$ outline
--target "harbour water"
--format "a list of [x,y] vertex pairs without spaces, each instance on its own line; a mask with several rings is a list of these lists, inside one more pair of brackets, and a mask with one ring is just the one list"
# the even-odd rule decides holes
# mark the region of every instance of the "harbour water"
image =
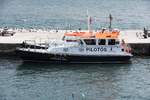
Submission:
[[[149,80],[150,73],[150,57],[135,57],[131,59],[132,63],[126,64],[61,64],[39,63],[30,63],[24,62],[19,59],[9,58],[0,58],[0,100],[150,100],[150,78]],[[96,29],[108,25],[108,18],[107,18],[110,13],[114,16],[113,21],[113,27],[124,29],[140,29],[146,26],[150,26],[150,11],[149,13],[150,5],[150,0],[0,0],[0,27],[6,27],[4,26],[22,28],[22,27],[29,28],[47,28],[54,29],[58,28],[63,29],[78,29],[80,26],[82,29],[86,29],[86,13],[88,8],[89,14],[92,18],[93,28]]]
[[132,59],[132,63],[126,64],[61,64],[39,63],[32,63],[22,62],[21,60],[13,59],[7,59],[1,58],[0,61],[0,100],[150,100],[150,82],[149,78],[150,74],[150,58],[144,57],[138,57]]
[[93,28],[96,29],[101,27],[105,27],[108,23],[108,15],[111,13],[113,16],[113,27],[116,27],[124,29],[140,29],[146,26],[150,26],[150,14],[149,10],[150,8],[149,3],[150,5],[150,0],[0,0],[0,26],[2,27],[6,26],[15,27],[23,28],[21,27],[30,28],[32,27],[37,28],[44,28],[42,27],[51,28],[69,29],[68,28],[74,29],[78,29],[80,26],[81,30],[86,28],[86,23],[87,9],[89,10],[89,14],[92,18]]

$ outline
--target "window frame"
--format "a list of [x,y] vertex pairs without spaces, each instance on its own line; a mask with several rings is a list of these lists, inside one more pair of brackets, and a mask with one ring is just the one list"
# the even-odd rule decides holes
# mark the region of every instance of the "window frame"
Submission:
[[[107,40],[105,39],[98,39],[97,43],[98,42],[97,44],[100,45],[107,45]],[[100,40],[105,40],[105,42],[100,44]]]
[[114,39],[108,39],[108,45],[116,45],[116,40]]
[[[96,45],[96,39],[83,39],[83,40],[86,46],[87,45]],[[92,41],[88,43],[86,40],[90,40]]]

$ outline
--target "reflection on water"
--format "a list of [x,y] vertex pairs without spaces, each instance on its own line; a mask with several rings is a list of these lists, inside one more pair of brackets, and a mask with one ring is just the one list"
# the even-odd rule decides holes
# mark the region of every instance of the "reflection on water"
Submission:
[[131,100],[135,99],[138,100],[142,100],[149,99],[149,94],[150,90],[149,86],[150,84],[149,77],[150,73],[149,66],[150,62],[149,58],[133,58],[131,64],[62,64],[40,63],[28,63],[17,60],[7,59],[1,59],[0,62],[0,99],[17,100],[27,100],[25,99],[32,100],[42,100],[40,99],[49,100],[68,100],[72,99],[83,100],[84,97],[87,100]]

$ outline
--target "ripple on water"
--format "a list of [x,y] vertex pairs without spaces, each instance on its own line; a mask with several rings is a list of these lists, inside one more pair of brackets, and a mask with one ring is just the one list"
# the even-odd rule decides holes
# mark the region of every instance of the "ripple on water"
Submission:
[[39,63],[23,63],[22,61],[7,59],[0,59],[0,95],[1,99],[16,100],[27,100],[25,99],[32,100],[36,100],[47,99],[54,100],[71,99],[73,95],[73,97],[77,99],[82,100],[82,95],[85,95],[86,100],[100,100],[98,99],[104,100],[108,99],[123,100],[134,100],[132,99],[140,100],[144,100],[149,98],[150,87],[149,75],[150,77],[149,68],[149,58],[133,58],[131,64],[61,64]]
[[150,15],[149,11],[150,7],[149,5],[150,1],[148,0],[108,0],[99,0],[81,0],[68,0],[66,3],[66,0],[43,0],[45,1],[37,0],[12,0],[14,1],[6,0],[1,0],[0,7],[0,26],[4,26],[17,27],[19,28],[24,27],[29,28],[33,27],[38,28],[44,28],[42,27],[57,29],[55,28],[68,29],[76,29],[80,28],[84,29],[87,27],[86,24],[86,18],[87,6],[89,11],[89,15],[92,16],[93,21],[92,22],[92,28],[96,29],[102,27],[106,27],[108,23],[107,19],[110,12],[113,16],[113,27],[116,27],[126,29],[140,29],[146,26],[150,26],[150,22],[147,20],[150,20]]

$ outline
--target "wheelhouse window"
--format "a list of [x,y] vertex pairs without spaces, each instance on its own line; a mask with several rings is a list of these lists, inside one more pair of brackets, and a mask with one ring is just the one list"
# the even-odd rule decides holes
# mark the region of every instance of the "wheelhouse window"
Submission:
[[108,39],[108,45],[115,45],[116,42],[115,39]]
[[62,40],[76,40],[79,39],[75,36],[63,36]]
[[104,39],[99,39],[98,42],[99,45],[106,45],[106,40]]
[[94,39],[84,39],[85,44],[88,45],[96,45],[96,40]]
[[78,38],[74,36],[65,36],[61,39],[64,40],[67,42],[77,42],[77,40]]

